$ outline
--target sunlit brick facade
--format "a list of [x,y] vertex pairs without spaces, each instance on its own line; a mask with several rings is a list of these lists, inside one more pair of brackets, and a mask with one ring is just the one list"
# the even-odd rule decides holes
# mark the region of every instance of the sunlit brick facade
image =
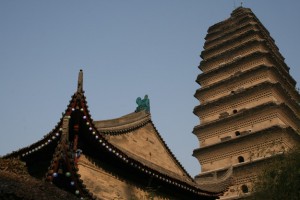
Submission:
[[199,140],[199,148],[195,149],[193,154],[201,164],[202,172],[195,177],[199,183],[209,179],[217,181],[226,173],[227,169],[232,168],[232,185],[222,198],[231,199],[251,194],[252,184],[262,166],[274,156],[287,151],[299,143],[300,113],[300,96],[295,88],[296,82],[289,73],[289,69],[270,34],[250,9],[239,7],[232,12],[229,18],[210,27],[205,40],[204,49],[200,55],[202,59],[199,68],[202,72],[198,76],[196,81],[201,87],[196,91],[195,96],[200,103],[194,110],[194,114],[199,117],[199,125],[195,126],[193,132]]

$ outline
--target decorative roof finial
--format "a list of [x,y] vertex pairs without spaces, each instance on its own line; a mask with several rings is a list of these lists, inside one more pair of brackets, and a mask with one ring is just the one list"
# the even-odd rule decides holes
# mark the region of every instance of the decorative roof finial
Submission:
[[78,76],[78,81],[77,92],[83,92],[83,71],[81,68]]
[[241,1],[241,7],[243,7],[243,1]]
[[135,111],[135,112],[139,112],[143,110],[145,110],[148,114],[150,111],[150,101],[147,94],[146,96],[145,94],[144,99],[141,99],[141,97],[138,97],[136,100],[136,104],[137,102],[138,106]]

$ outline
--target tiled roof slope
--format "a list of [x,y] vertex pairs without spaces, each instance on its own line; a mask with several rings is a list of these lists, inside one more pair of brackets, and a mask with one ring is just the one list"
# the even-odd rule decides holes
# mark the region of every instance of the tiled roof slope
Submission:
[[147,165],[150,165],[158,169],[185,179],[187,181],[192,181],[192,178],[190,176],[179,162],[171,151],[166,144],[152,122],[150,113],[146,113],[144,110],[140,112],[135,112],[116,119],[101,121],[96,121],[95,124],[98,131],[104,134],[106,139],[113,144],[124,151],[133,156],[138,160],[148,163]]
[[[73,152],[76,148],[75,142],[69,141],[70,135],[75,134],[77,125],[80,125],[79,138],[81,147],[91,148],[95,151],[94,156],[103,155],[109,156],[110,164],[112,160],[116,163],[120,163],[130,170],[164,184],[171,188],[181,191],[185,194],[196,197],[200,199],[216,199],[225,189],[216,191],[207,189],[204,190],[202,186],[195,183],[176,159],[159,134],[154,125],[149,114],[143,113],[134,113],[112,121],[108,121],[96,122],[92,119],[82,87],[82,70],[79,75],[78,89],[72,97],[63,116],[55,128],[41,140],[29,146],[6,155],[5,158],[19,158],[24,161],[29,165],[35,165],[35,162],[43,158],[45,163],[48,163],[48,169],[44,169],[46,176],[45,178],[60,187],[61,186],[83,198],[94,199],[95,197],[90,191],[86,189],[85,184],[81,179]],[[151,159],[142,157],[143,149],[135,150],[125,147],[120,143],[116,142],[118,137],[130,138],[140,140],[141,135],[147,136],[152,139],[149,143],[153,142],[157,143],[159,147],[164,152],[164,156],[173,162],[171,170],[166,169],[157,162],[152,162]],[[57,177],[60,177],[61,182],[57,181]],[[102,156],[101,161],[105,162]],[[141,146],[136,148],[142,148]]]

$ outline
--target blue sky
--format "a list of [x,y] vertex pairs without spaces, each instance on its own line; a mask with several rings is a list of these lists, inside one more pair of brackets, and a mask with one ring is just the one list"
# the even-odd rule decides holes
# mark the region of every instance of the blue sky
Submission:
[[[189,173],[193,176],[200,172],[200,166],[197,160],[191,156],[193,150],[198,147],[198,140],[192,133],[192,128],[200,122],[192,112],[198,102],[193,96],[198,86],[194,81],[200,72],[197,67],[201,59],[199,55],[203,49],[204,39],[208,28],[215,23],[228,18],[235,5],[240,5],[240,1],[201,0],[165,0],[141,1],[135,0],[121,1],[113,0],[83,1],[75,0],[53,1],[35,0],[20,1],[12,0],[1,0],[0,5],[0,83],[1,94],[0,103],[2,110],[0,117],[1,126],[0,141],[0,156],[26,146],[40,139],[56,125],[76,88],[79,69],[84,69],[84,89],[92,116],[94,120],[116,118],[134,111],[136,107],[135,98],[148,94],[150,99],[152,119],[158,130],[172,151]],[[283,1],[279,0],[251,1],[244,1],[244,7],[249,7],[266,27],[275,41],[290,68],[290,72],[296,81],[300,81],[299,59],[300,45],[300,1],[296,0]]]

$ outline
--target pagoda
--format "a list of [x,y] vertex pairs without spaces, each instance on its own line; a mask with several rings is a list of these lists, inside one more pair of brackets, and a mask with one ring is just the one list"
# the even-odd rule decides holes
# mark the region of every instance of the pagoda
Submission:
[[300,143],[299,129],[300,125],[300,96],[295,88],[296,82],[289,73],[289,68],[270,34],[259,20],[249,8],[237,7],[231,14],[229,18],[210,27],[205,39],[204,49],[199,57],[203,58],[198,68],[203,72],[197,76],[196,82],[201,86],[196,92],[194,96],[199,100],[200,104],[194,108],[194,114],[199,117],[200,124],[195,126],[193,132],[199,140],[199,147],[193,151],[193,156],[197,158],[201,165],[202,169],[201,173],[194,178],[200,184],[206,181],[221,180],[223,176],[227,174],[229,169],[232,171],[232,186],[220,198],[225,199],[235,199],[247,196],[251,193],[255,179],[264,165],[277,155],[288,151]]
[[54,128],[40,140],[27,147],[18,150],[3,157],[5,159],[19,159],[25,163],[29,174],[35,178],[49,182],[54,185],[75,195],[80,199],[122,200],[147,199],[163,200],[172,199],[188,199],[213,200],[223,193],[224,189],[216,188],[204,184],[198,185],[185,170],[168,147],[154,125],[151,118],[148,95],[143,99],[137,98],[138,107],[135,111],[119,118],[99,121],[94,121],[90,114],[83,88],[83,74],[82,69],[79,73],[77,90],[72,97],[62,117]]

